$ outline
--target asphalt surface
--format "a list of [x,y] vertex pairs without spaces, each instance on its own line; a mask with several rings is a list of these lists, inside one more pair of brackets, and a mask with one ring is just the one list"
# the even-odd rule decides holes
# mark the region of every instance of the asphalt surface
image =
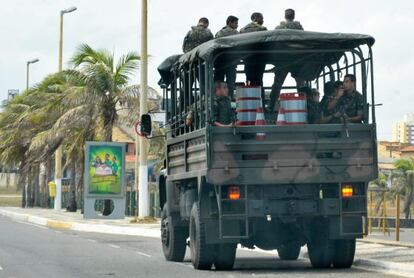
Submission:
[[355,268],[344,270],[329,269],[325,270],[314,270],[307,259],[290,262],[279,261],[277,255],[243,250],[237,250],[237,257],[234,270],[229,272],[209,271],[198,271],[193,269],[189,257],[189,249],[184,263],[166,262],[161,252],[160,239],[126,236],[75,232],[71,231],[55,230],[31,224],[16,222],[0,216],[0,277],[20,278],[29,277],[124,277],[175,277],[179,278],[192,277],[336,277],[397,277]]

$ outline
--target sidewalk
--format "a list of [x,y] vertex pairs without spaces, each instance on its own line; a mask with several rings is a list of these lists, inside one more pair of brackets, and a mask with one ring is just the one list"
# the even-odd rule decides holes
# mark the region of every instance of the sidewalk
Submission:
[[[14,207],[0,207],[0,214],[18,221],[27,222],[52,228],[64,229],[76,231],[127,235],[160,238],[160,224],[134,224],[129,222],[134,218],[128,217],[123,220],[84,220],[82,215],[79,212],[75,213],[66,212],[65,210],[57,211],[46,209],[25,209]],[[413,277],[414,269],[414,244],[393,242],[380,239],[368,238],[357,242],[356,256],[354,266],[365,269],[404,276],[405,277]],[[307,252],[306,247],[303,247],[301,253],[303,257],[307,257]],[[255,250],[260,252],[262,250]]]
[[77,231],[101,233],[151,237],[160,238],[160,223],[150,224],[141,224],[129,223],[134,217],[127,217],[122,220],[85,220],[80,212],[66,212],[65,210],[57,211],[49,209],[31,208],[24,209],[16,207],[0,207],[0,215],[1,215],[20,221],[27,222],[47,227]]

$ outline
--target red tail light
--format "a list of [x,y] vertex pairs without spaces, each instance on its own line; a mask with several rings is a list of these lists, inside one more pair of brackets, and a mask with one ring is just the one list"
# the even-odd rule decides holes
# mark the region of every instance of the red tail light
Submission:
[[236,186],[232,186],[228,187],[228,198],[231,200],[236,200],[240,199],[241,194],[240,193],[240,187]]
[[345,198],[352,197],[353,195],[353,187],[350,185],[342,185],[342,197]]

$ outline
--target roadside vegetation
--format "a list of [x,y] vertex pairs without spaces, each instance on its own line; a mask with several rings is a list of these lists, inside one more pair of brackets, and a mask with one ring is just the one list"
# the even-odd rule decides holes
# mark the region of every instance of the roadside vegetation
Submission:
[[[130,83],[132,75],[137,72],[140,58],[136,53],[132,52],[126,54],[115,60],[114,54],[106,50],[97,50],[83,43],[73,55],[70,61],[70,69],[46,76],[41,82],[5,104],[0,115],[0,165],[18,169],[18,177],[17,187],[21,193],[20,204],[23,208],[35,206],[48,207],[49,203],[47,182],[53,180],[54,168],[54,153],[59,146],[63,147],[63,168],[70,170],[71,174],[68,211],[76,211],[76,193],[81,194],[83,187],[84,145],[86,141],[112,141],[112,132],[115,125],[132,126],[139,116],[139,102],[140,86]],[[162,136],[157,136],[157,139],[151,140],[150,152],[157,154],[162,152],[164,140]],[[158,104],[159,97],[155,90],[149,88],[149,109],[154,109]],[[155,132],[162,132],[159,128],[155,127]]]

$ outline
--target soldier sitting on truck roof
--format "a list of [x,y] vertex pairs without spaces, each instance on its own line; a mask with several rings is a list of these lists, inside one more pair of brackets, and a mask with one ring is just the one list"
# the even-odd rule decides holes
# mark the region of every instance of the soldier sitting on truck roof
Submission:
[[[234,87],[236,80],[237,74],[236,69],[236,65],[230,61],[225,60],[218,61],[215,65],[215,72],[214,77],[215,81],[223,81],[225,80],[228,85],[229,95],[232,100],[234,99]],[[237,30],[238,26],[238,18],[234,16],[230,15],[226,21],[226,26],[216,33],[215,37],[218,38],[240,34]]]
[[[266,64],[258,59],[256,55],[249,55],[251,56],[245,59],[245,67],[246,81],[247,85],[252,86],[263,86],[263,77],[266,65]],[[258,12],[254,12],[251,16],[252,22],[248,24],[244,27],[240,29],[240,34],[254,32],[267,31],[267,27],[263,26],[264,20],[263,14]],[[263,87],[261,96],[263,104],[265,99],[265,93]]]
[[356,79],[355,75],[351,74],[347,74],[344,78],[343,87],[344,90],[339,92],[328,106],[328,109],[333,109],[335,113],[332,116],[340,120],[340,122],[362,123],[363,119],[364,109],[364,100],[362,95],[356,89]]
[[228,127],[232,126],[233,122],[233,111],[232,111],[230,98],[228,96],[228,92],[227,83],[220,81],[215,81],[215,91],[213,111],[213,116],[211,122],[216,126],[224,127]]
[[[270,96],[269,111],[273,111],[277,100],[278,99],[284,82],[289,72],[291,73],[291,75],[295,80],[298,88],[304,85],[304,80],[298,76],[297,72],[299,71],[300,67],[297,65],[291,65],[286,67],[277,68],[275,73],[274,80],[271,91]],[[302,26],[299,21],[294,21],[295,17],[295,11],[292,9],[286,9],[285,12],[285,21],[280,22],[280,23],[275,29],[279,30],[280,29],[288,29],[299,30],[303,31],[304,30]]]
[[209,24],[209,20],[204,17],[199,19],[197,26],[192,26],[190,31],[187,34],[184,39],[182,49],[183,47],[183,52],[186,53],[205,42],[206,42],[214,38],[214,37],[209,28],[208,29]]
[[275,28],[278,29],[289,29],[304,30],[300,22],[294,20],[295,18],[295,11],[292,9],[286,9],[285,12],[285,21],[280,22],[280,24]]

